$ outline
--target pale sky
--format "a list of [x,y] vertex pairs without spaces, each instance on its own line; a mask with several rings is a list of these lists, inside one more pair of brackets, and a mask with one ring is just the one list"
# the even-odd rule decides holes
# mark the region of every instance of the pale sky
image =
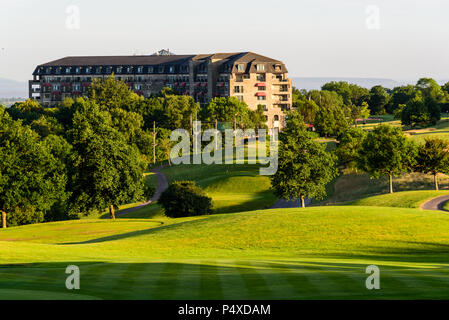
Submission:
[[[23,81],[29,80],[36,65],[67,56],[80,55],[117,55],[150,54],[165,47],[178,54],[251,51],[281,60],[286,63],[291,77],[373,77],[399,79],[417,79],[424,76],[439,79],[449,79],[449,1],[445,0],[227,0],[129,0],[125,1],[107,0],[0,0],[0,77]],[[77,7],[79,11],[79,29],[77,23]]]

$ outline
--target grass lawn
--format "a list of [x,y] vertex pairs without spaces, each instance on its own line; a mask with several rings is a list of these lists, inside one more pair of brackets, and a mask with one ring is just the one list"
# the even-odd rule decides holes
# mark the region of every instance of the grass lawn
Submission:
[[[449,298],[449,215],[415,209],[347,206],[300,209],[279,209],[184,219],[119,220],[87,220],[52,223],[12,228],[0,231],[0,299],[30,298],[34,299],[281,299],[369,299],[402,298],[406,299]],[[65,268],[70,264],[79,265],[81,272],[81,289],[73,293],[65,289]],[[381,272],[381,290],[369,291],[365,289],[365,267],[372,264],[379,265]]]
[[170,183],[176,180],[192,180],[202,187],[213,200],[214,209],[216,213],[230,213],[253,210],[268,208],[272,206],[277,200],[272,191],[269,177],[259,175],[259,165],[252,165],[248,164],[240,165],[224,165],[215,164],[213,165],[182,165],[167,167],[163,171]]
[[359,206],[367,206],[390,207],[413,208],[418,208],[425,202],[433,198],[441,196],[448,195],[449,193],[448,191],[410,191],[406,192],[397,192],[393,194],[387,194],[369,197],[354,201],[348,204]]
[[[372,179],[366,174],[361,172],[357,173],[349,170],[343,170],[343,174],[337,178],[327,186],[327,193],[329,197],[325,200],[318,203],[328,205],[339,204],[364,198],[371,196],[385,194],[389,191],[389,182],[387,177],[382,177],[378,179]],[[409,173],[393,178],[393,184],[395,192],[410,191],[434,191],[434,185],[433,176],[419,173]],[[439,174],[440,185],[440,189],[449,193],[449,175]]]

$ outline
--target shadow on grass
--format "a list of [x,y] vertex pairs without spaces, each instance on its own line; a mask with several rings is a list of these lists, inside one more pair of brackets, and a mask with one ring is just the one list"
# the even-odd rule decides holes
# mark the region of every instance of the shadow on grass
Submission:
[[[436,275],[432,270],[420,270],[409,267],[382,265],[382,290],[368,291],[365,286],[366,277],[364,264],[347,262],[302,262],[287,260],[260,261],[256,260],[228,260],[224,261],[205,260],[200,263],[177,262],[125,263],[84,262],[74,261],[62,263],[44,263],[24,265],[0,265],[0,299],[59,299],[66,300],[70,299],[155,300],[171,300],[274,299],[302,300],[313,299],[437,299],[449,298],[449,273],[440,270]],[[68,276],[65,272],[68,265],[77,265],[80,270],[81,290],[71,291],[66,289],[65,282]],[[412,287],[404,286],[407,281],[416,285]]]
[[106,242],[111,241],[119,240],[147,235],[148,235],[164,231],[178,228],[186,224],[197,224],[202,223],[203,218],[198,220],[186,221],[178,223],[168,225],[164,225],[164,222],[159,222],[162,226],[158,227],[154,227],[149,229],[118,234],[80,242],[59,243],[56,245],[72,245],[89,244]]

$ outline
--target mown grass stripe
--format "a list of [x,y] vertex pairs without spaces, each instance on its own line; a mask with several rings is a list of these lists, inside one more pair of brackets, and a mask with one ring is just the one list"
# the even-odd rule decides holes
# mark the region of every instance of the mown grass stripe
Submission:
[[167,262],[169,263],[165,263],[162,271],[160,274],[156,284],[155,292],[155,296],[159,299],[164,300],[176,299],[176,291],[180,284],[179,274],[181,273],[184,264],[172,262]]
[[234,261],[238,272],[242,278],[244,286],[247,288],[250,298],[251,299],[274,299],[274,294],[270,289],[267,283],[263,277],[259,275],[255,267],[254,267],[249,263],[245,261]]
[[200,295],[200,276],[200,261],[189,261],[184,263],[183,263],[180,271],[177,275],[178,280],[180,284],[176,287],[175,296],[176,299],[191,300],[197,300]]
[[303,272],[299,272],[296,270],[289,268],[287,268],[283,265],[275,263],[267,263],[268,266],[273,269],[273,272],[279,272],[283,278],[285,283],[294,291],[294,295],[289,299],[307,298],[311,294],[315,293],[315,295],[318,291],[316,286],[308,277],[304,276]]
[[124,298],[131,299],[138,298],[139,287],[138,279],[141,275],[141,272],[146,268],[145,264],[141,263],[130,263],[117,280],[113,288],[111,293],[119,299]]
[[199,299],[216,300],[220,300],[224,299],[223,295],[222,286],[218,272],[218,268],[215,261],[201,261],[200,268],[200,292]]
[[136,280],[137,285],[135,287],[135,299],[142,300],[158,299],[157,292],[157,282],[160,277],[164,267],[166,263],[151,262],[153,263],[145,263],[144,267],[138,276]]
[[233,260],[216,260],[217,268],[217,273],[221,286],[222,294],[224,299],[228,300],[247,299],[251,298],[249,292],[247,288],[244,284],[242,278],[237,271],[237,268],[233,264]]
[[293,299],[297,296],[298,292],[295,288],[288,283],[287,278],[285,274],[288,272],[286,269],[278,268],[275,264],[271,263],[267,263],[262,261],[251,261],[249,264],[256,268],[254,270],[264,279],[273,295],[273,299]]
[[126,264],[108,263],[103,263],[86,266],[80,266],[81,278],[81,289],[82,293],[95,293],[95,295],[101,298],[106,298],[115,293],[113,290],[127,266]]

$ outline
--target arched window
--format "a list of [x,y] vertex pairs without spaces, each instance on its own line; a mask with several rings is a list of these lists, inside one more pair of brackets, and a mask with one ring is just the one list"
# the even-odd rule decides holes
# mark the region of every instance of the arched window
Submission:
[[279,121],[279,115],[275,115],[274,117],[274,121]]

